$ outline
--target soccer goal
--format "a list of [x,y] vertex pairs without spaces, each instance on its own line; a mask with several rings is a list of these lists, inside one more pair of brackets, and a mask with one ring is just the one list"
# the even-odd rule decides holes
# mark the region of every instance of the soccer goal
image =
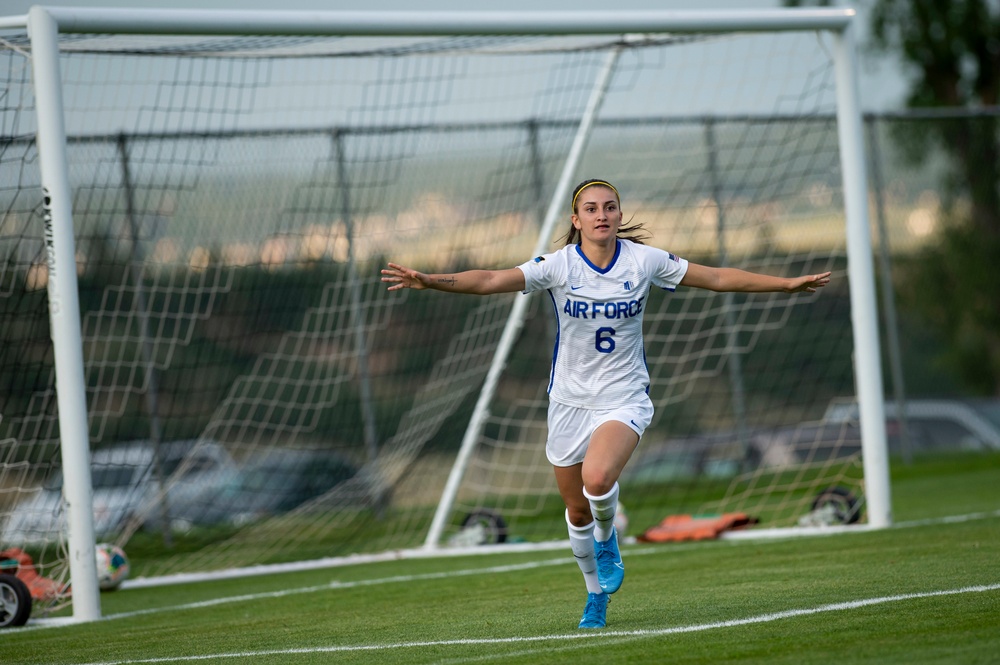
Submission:
[[[833,283],[820,294],[721,295],[685,289],[651,294],[644,311],[655,418],[620,483],[631,536],[672,513],[745,513],[772,527],[834,520],[883,527],[891,521],[877,323],[851,11],[480,13],[315,13],[37,8],[0,21],[0,506],[0,547],[30,555],[37,573],[52,581],[40,611],[59,607],[72,580],[74,617],[85,621],[101,614],[93,558],[95,538],[125,547],[135,574],[150,576],[412,548],[563,539],[565,530],[558,494],[544,455],[546,388],[554,340],[549,302],[522,295],[478,297],[386,291],[378,273],[388,259],[428,271],[510,267],[558,246],[569,223],[569,192],[579,180],[598,176],[618,185],[626,218],[645,224],[657,246],[694,261],[784,275],[833,270]],[[860,404],[858,421],[822,417],[831,403],[846,398]]]

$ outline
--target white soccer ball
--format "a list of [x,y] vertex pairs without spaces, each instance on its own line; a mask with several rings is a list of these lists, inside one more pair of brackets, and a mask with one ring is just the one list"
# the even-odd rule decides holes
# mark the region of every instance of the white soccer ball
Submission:
[[130,570],[130,563],[123,549],[119,546],[107,543],[96,544],[96,563],[99,586],[101,590],[114,590],[128,577]]
[[614,520],[614,524],[617,534],[620,539],[625,537],[629,522],[628,516],[624,506],[620,501],[617,505],[616,513]]

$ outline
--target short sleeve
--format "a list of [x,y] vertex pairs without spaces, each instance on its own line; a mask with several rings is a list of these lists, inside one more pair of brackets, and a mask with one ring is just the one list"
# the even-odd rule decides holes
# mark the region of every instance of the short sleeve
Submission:
[[655,248],[650,248],[647,257],[647,267],[653,284],[659,287],[673,292],[683,279],[688,269],[688,261],[669,252]]
[[518,266],[525,278],[525,294],[554,287],[565,282],[566,276],[565,263],[557,252],[536,257]]

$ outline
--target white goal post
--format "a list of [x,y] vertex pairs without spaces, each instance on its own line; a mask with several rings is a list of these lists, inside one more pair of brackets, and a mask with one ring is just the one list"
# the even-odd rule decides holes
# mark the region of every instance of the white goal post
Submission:
[[[337,36],[682,35],[700,33],[815,31],[830,36],[836,88],[836,118],[846,231],[855,376],[863,453],[865,507],[870,528],[884,528],[892,522],[875,282],[869,221],[862,121],[859,99],[853,9],[820,9],[720,11],[576,12],[320,12],[151,10],[33,7],[27,16],[3,19],[0,28],[27,27],[30,38],[48,265],[48,292],[58,389],[59,430],[68,520],[68,557],[73,587],[73,618],[84,622],[100,618],[99,588],[93,566],[94,546],[86,388],[74,241],[73,197],[63,108],[59,35],[136,35]],[[439,546],[470,456],[480,435],[491,400],[528,307],[524,298],[512,309],[425,540],[427,548]],[[598,79],[556,186],[552,189],[535,251],[540,254],[565,216],[566,202],[589,131],[599,109],[605,81]],[[606,76],[614,69],[614,52],[607,54]]]

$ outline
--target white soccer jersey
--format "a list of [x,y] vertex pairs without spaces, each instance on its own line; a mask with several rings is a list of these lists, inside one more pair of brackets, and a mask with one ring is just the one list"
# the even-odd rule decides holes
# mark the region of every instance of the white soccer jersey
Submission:
[[649,380],[642,337],[643,316],[651,284],[672,292],[687,273],[688,262],[662,250],[619,239],[615,255],[607,269],[599,268],[589,261],[577,245],[569,245],[555,252],[538,257],[519,266],[525,277],[525,293],[546,289],[551,298],[557,323],[556,338],[548,390],[551,400],[579,408],[613,408],[633,403],[648,391]]

